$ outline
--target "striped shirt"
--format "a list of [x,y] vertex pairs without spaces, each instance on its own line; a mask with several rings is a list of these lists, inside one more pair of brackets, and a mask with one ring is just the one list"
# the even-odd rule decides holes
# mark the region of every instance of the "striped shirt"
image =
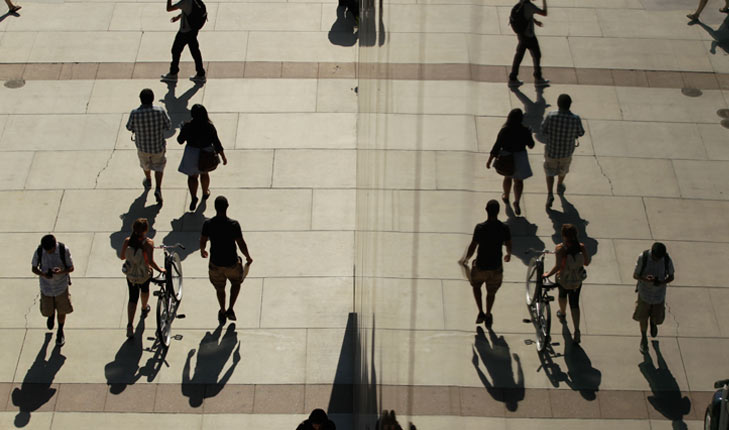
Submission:
[[166,143],[165,141],[164,132],[171,129],[171,121],[165,110],[161,107],[148,105],[143,105],[131,111],[126,127],[130,131],[134,133],[134,137],[135,143],[139,151],[147,153],[159,153],[164,151]]
[[553,111],[548,114],[541,126],[541,135],[546,141],[545,155],[550,158],[565,158],[569,157],[573,154],[575,147],[576,139],[585,134],[580,117],[569,111]]

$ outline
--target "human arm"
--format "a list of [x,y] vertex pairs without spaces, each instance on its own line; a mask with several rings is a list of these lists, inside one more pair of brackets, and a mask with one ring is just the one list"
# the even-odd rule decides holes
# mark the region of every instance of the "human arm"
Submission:
[[580,243],[580,250],[583,256],[584,266],[589,266],[589,265],[591,261],[591,257],[587,251],[585,245],[582,243]]
[[504,242],[506,249],[506,253],[503,258],[505,262],[509,262],[511,258],[512,252],[512,240],[510,239]]
[[236,239],[236,242],[240,250],[246,258],[246,263],[250,265],[253,261],[253,260],[250,256],[247,246],[247,245],[242,235],[240,237]]
[[[542,7],[541,9],[535,5],[533,3],[532,5],[534,9],[534,13],[543,16],[547,16],[548,12],[547,4],[546,0],[542,0]],[[541,26],[541,22],[539,25]],[[535,22],[536,24],[536,19]]]
[[53,278],[51,277],[53,276],[46,273],[41,272],[39,268],[36,266],[32,266],[32,272],[37,275],[44,278],[49,279]]
[[477,248],[478,244],[478,243],[474,238],[469,245],[468,249],[467,250],[466,255],[463,259],[459,261],[461,265],[467,266],[469,261],[474,254]]
[[200,239],[199,246],[202,258],[207,258],[209,254],[208,253],[206,249],[208,238],[205,234],[201,234]]
[[212,140],[213,146],[216,152],[220,155],[222,159],[223,165],[227,165],[227,157],[225,156],[224,149],[220,140],[218,136],[217,131],[214,126],[213,127],[211,123],[212,133]]
[[180,131],[177,137],[177,140],[179,144],[184,144],[185,142],[188,138],[187,136],[189,127],[187,123],[182,126]]
[[525,144],[528,148],[533,149],[535,145],[531,130],[530,129],[525,127],[526,131],[525,135],[525,139],[526,143]]
[[644,252],[640,254],[634,270],[633,277],[636,280],[641,281],[646,283],[650,283],[655,280],[654,276],[649,274],[645,276],[641,273],[644,267],[647,263],[644,260],[651,257],[648,255],[648,251],[644,251]]
[[144,246],[144,253],[145,259],[148,265],[149,265],[154,269],[161,273],[165,273],[165,269],[158,266],[154,259],[154,243],[152,239],[147,239]]
[[504,147],[504,144],[506,140],[506,129],[502,128],[498,133],[497,138],[492,147],[489,158],[486,164],[486,168],[489,169],[493,160],[498,157],[501,151]]
[[132,111],[129,116],[128,120],[126,124],[126,128],[133,133],[134,133],[134,111]]
[[169,12],[170,12],[181,9],[180,8],[180,3],[182,2],[175,3],[174,6],[171,2],[171,0],[167,0],[166,3],[166,11]]
[[129,238],[127,237],[123,242],[119,257],[121,260],[125,260],[126,258],[126,250],[128,247],[129,242]]
[[564,258],[564,248],[561,244],[556,246],[555,253],[555,263],[552,269],[547,273],[543,274],[543,278],[547,278],[553,275],[559,271],[561,267],[561,264]]

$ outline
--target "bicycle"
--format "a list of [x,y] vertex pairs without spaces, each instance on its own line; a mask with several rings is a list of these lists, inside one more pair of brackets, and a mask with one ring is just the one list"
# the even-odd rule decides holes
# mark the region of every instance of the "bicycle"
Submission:
[[705,430],[725,430],[729,429],[729,379],[724,380],[715,381],[714,388],[719,390],[717,390],[712,397],[711,403],[707,407],[704,419],[704,426]]
[[152,294],[157,297],[156,318],[157,325],[156,336],[156,340],[166,348],[169,346],[171,338],[171,325],[175,318],[184,318],[185,316],[181,314],[177,314],[182,298],[182,269],[180,257],[176,252],[170,252],[170,250],[175,248],[186,249],[180,243],[170,246],[162,245],[154,247],[164,251],[164,263],[165,273],[161,273],[158,277],[154,277],[150,280],[160,288]]
[[545,282],[543,278],[544,268],[544,261],[546,254],[551,254],[554,252],[547,250],[539,251],[534,249],[530,249],[525,252],[538,254],[530,260],[527,270],[526,285],[526,304],[536,330],[536,342],[538,352],[543,352],[550,343],[551,315],[550,302],[554,301],[554,297],[549,295],[549,290],[554,288],[558,285],[550,281]]

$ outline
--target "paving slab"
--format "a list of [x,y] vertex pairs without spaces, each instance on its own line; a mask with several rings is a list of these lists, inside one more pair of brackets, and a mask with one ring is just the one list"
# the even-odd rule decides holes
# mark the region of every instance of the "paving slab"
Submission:
[[[355,149],[355,142],[353,138],[356,124],[356,116],[351,113],[304,113],[290,114],[240,114],[235,141],[236,149],[266,148],[271,149],[287,148],[296,149],[309,149],[313,148],[330,149]],[[300,132],[301,128],[308,128],[308,133],[302,136]]]
[[[342,321],[342,315],[346,314],[351,305],[352,282],[347,278],[318,278],[310,277],[301,279],[279,278],[266,278],[263,283],[260,316],[261,327],[272,328],[341,328],[346,321]],[[311,311],[322,306],[326,307],[329,311],[325,313]]]
[[0,142],[0,148],[4,151],[45,151],[78,150],[97,150],[113,148],[113,140],[120,125],[120,119],[118,115],[79,115],[60,114],[56,115],[9,115]]

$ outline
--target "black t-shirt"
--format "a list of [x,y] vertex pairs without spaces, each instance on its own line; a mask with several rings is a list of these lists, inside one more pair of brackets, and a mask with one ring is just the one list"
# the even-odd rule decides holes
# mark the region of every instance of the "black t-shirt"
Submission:
[[211,263],[216,266],[229,267],[235,265],[238,257],[236,249],[236,240],[242,237],[242,232],[238,222],[227,217],[222,217],[216,216],[205,221],[202,230],[202,235],[208,237],[211,243],[210,252]]
[[477,267],[481,270],[494,270],[502,267],[502,247],[505,242],[511,240],[510,230],[507,225],[498,220],[490,221],[488,220],[477,225],[474,230],[473,238],[478,244],[476,263]]
[[497,139],[492,148],[490,154],[495,157],[499,156],[502,149],[512,153],[525,151],[526,147],[533,148],[535,145],[532,135],[531,130],[523,125],[520,125],[515,127],[503,127],[498,134]]

